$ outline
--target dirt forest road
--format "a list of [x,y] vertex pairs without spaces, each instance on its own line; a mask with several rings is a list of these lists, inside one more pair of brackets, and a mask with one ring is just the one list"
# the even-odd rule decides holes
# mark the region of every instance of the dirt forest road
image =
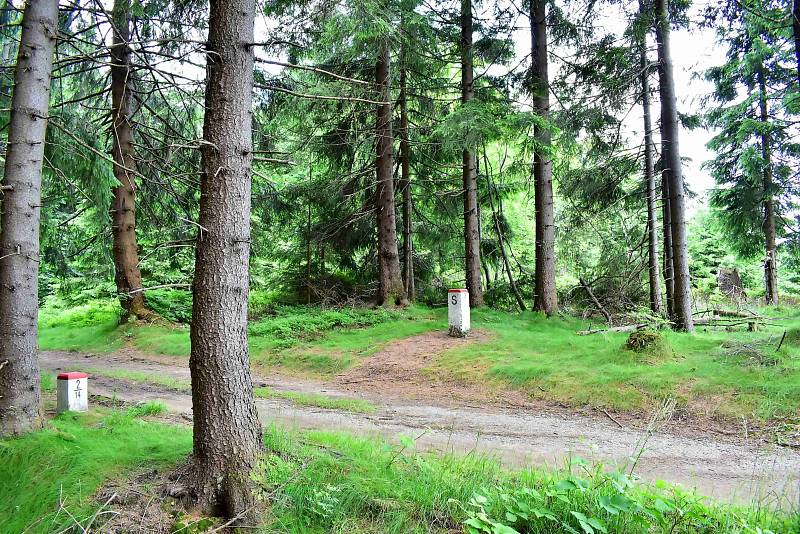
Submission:
[[[652,433],[641,450],[645,423],[636,420],[527,403],[511,394],[489,397],[461,385],[443,381],[421,371],[440,352],[459,342],[434,332],[393,343],[344,374],[327,383],[275,375],[254,377],[256,384],[277,390],[320,393],[333,397],[364,398],[378,406],[376,413],[366,414],[299,406],[282,399],[256,399],[263,423],[276,423],[296,428],[341,431],[362,435],[379,435],[396,441],[399,434],[416,437],[419,449],[464,453],[477,452],[494,456],[510,467],[541,466],[562,466],[571,455],[612,467],[628,466],[641,449],[635,472],[645,481],[666,480],[722,500],[738,502],[759,502],[791,510],[797,506],[800,477],[800,450],[673,425]],[[185,383],[189,378],[188,364],[184,359],[146,356],[126,349],[114,354],[94,355],[60,352],[41,352],[40,363],[43,373],[82,368],[96,371],[90,383],[91,393],[133,402],[160,399],[175,413],[191,414],[191,399],[189,392],[181,392],[150,384],[102,376],[102,371],[119,376],[120,371],[164,377]]]

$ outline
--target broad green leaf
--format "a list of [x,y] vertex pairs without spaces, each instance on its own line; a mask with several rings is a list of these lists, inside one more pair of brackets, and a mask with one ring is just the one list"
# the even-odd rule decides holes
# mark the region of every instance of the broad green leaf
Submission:
[[574,490],[579,488],[571,479],[563,479],[556,484],[556,489],[560,491],[569,491]]
[[491,532],[484,522],[483,522],[478,519],[473,517],[469,519],[464,522],[467,526],[472,528],[479,532]]
[[606,527],[599,519],[592,517],[590,518],[589,518],[587,522],[593,527],[598,530],[604,533],[604,534],[608,532]]
[[509,526],[498,523],[495,523],[493,526],[492,534],[521,534],[516,530]]

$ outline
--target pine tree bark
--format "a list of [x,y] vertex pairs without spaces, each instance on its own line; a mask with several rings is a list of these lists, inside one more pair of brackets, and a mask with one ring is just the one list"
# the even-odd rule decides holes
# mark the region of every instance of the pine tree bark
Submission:
[[211,0],[207,52],[207,68],[199,225],[196,253],[190,363],[194,420],[193,451],[190,468],[191,495],[200,507],[212,513],[249,522],[254,516],[255,505],[249,477],[262,448],[261,429],[254,401],[247,340],[251,200],[253,48],[255,0]]
[[[761,140],[762,160],[763,168],[762,172],[763,202],[764,217],[763,227],[765,242],[765,259],[764,263],[765,283],[765,301],[767,305],[778,305],[776,229],[774,202],[772,193],[773,183],[771,152],[771,140],[768,133],[761,133]],[[757,74],[760,94],[759,101],[760,120],[765,127],[769,124],[769,113],[766,90],[767,91],[763,66],[760,66]]]
[[648,272],[650,303],[650,308],[653,313],[660,314],[662,310],[660,279],[659,275],[658,232],[657,225],[658,221],[657,212],[655,175],[651,110],[651,101],[649,77],[650,71],[646,48],[646,40],[643,40],[640,55],[641,81],[644,135],[645,176],[648,216],[647,220],[648,240]]
[[666,178],[662,170],[661,188],[662,194],[662,219],[664,243],[663,248],[663,274],[665,286],[665,297],[667,318],[672,318],[674,307],[674,273],[672,257],[671,211],[670,206],[669,185]]
[[379,282],[378,305],[389,303],[400,305],[408,302],[401,274],[397,242],[392,152],[393,141],[390,69],[391,58],[388,39],[384,38],[379,42],[375,73],[381,104],[377,105],[376,122],[376,200],[378,251],[378,266]]
[[413,246],[413,233],[412,229],[413,213],[413,203],[411,187],[411,150],[409,136],[409,128],[407,90],[407,71],[405,63],[405,53],[401,65],[399,104],[400,108],[400,147],[401,173],[400,186],[403,198],[402,207],[403,247],[403,278],[404,288],[409,301],[414,302],[416,293],[414,275]]
[[41,181],[49,107],[51,73],[58,26],[58,6],[56,0],[29,0],[23,15],[21,38],[15,72],[3,186],[0,234],[0,436],[18,435],[40,427],[40,378],[37,356],[38,280],[40,249]]
[[110,214],[112,223],[113,255],[116,287],[124,313],[123,320],[130,314],[140,318],[148,318],[153,314],[146,307],[139,264],[138,247],[136,232],[136,186],[135,182],[136,168],[132,114],[133,75],[130,58],[131,52],[128,44],[130,40],[131,8],[130,0],[115,0],[113,11],[113,45],[111,49],[112,134],[114,174],[119,185],[113,187]]
[[692,331],[694,327],[692,315],[691,288],[685,218],[685,198],[679,144],[678,119],[670,41],[670,24],[668,12],[668,0],[655,0],[656,32],[659,61],[659,88],[661,99],[661,126],[663,171],[667,179],[669,190],[671,225],[673,280],[673,311],[672,322],[678,330]]
[[[558,306],[555,279],[555,235],[554,202],[552,178],[552,165],[549,154],[551,135],[547,128],[536,128],[534,136],[535,149],[533,168],[535,200],[536,240],[534,309],[551,315],[557,312]],[[534,112],[544,120],[548,120],[550,115],[548,60],[548,39],[546,15],[547,0],[531,0],[530,5],[531,24],[532,58],[530,81]]]
[[[469,293],[470,307],[476,307],[484,305],[484,299],[481,278],[480,239],[478,225],[477,164],[475,152],[465,148],[462,155],[462,166],[464,217],[465,271],[466,287]],[[462,105],[470,102],[474,97],[473,46],[473,27],[472,0],[461,0],[461,31],[460,40]]]

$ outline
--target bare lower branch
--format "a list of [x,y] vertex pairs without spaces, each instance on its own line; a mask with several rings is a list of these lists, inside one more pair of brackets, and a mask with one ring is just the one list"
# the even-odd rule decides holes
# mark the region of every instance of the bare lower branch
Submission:
[[15,252],[2,256],[0,256],[0,260],[19,255],[21,255],[21,249],[20,245],[17,245],[16,250]]
[[262,89],[280,92],[301,98],[320,100],[356,102],[374,105],[384,105],[389,104],[392,102],[378,101],[355,97],[349,97],[326,95],[316,95],[296,92],[282,87],[259,84],[255,84],[254,87]]

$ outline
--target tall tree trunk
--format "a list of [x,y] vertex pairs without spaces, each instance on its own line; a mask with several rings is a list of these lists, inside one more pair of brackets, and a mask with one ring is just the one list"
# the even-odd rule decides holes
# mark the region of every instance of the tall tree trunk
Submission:
[[663,171],[666,175],[669,188],[671,227],[673,276],[674,280],[673,323],[678,330],[692,331],[694,327],[692,315],[691,282],[690,278],[685,218],[685,198],[679,144],[679,132],[677,108],[670,45],[670,24],[668,12],[668,0],[655,0],[656,27],[659,61],[659,85],[661,100],[661,126]]
[[[765,240],[765,260],[764,264],[765,276],[765,300],[767,305],[778,305],[777,266],[776,228],[773,194],[773,185],[771,155],[771,140],[768,133],[761,133],[761,141],[763,168],[763,205],[764,213],[763,228]],[[759,102],[760,119],[765,128],[769,122],[769,113],[766,90],[767,91],[763,67],[759,66],[758,79],[760,95]]]
[[379,44],[376,65],[376,84],[379,90],[380,103],[377,107],[376,120],[376,202],[377,221],[379,286],[378,305],[389,303],[398,304],[405,304],[407,299],[401,273],[396,231],[395,200],[393,175],[392,154],[393,139],[390,70],[390,51],[388,38],[382,38]]
[[[488,264],[485,260],[484,254],[480,254],[480,262],[483,275],[485,279],[485,283],[482,287],[484,294],[489,291],[491,287],[490,274],[490,270]],[[483,230],[481,210],[480,204],[477,204],[478,237],[478,242],[483,244]],[[479,162],[476,155],[476,168],[478,173],[480,173],[479,166]]]
[[[555,236],[554,203],[552,179],[552,165],[549,153],[551,134],[548,128],[536,128],[534,136],[535,149],[533,168],[534,181],[536,234],[535,247],[535,288],[534,309],[551,315],[557,312],[558,307],[555,280]],[[534,112],[544,120],[548,120],[550,115],[548,60],[548,43],[546,13],[547,0],[531,0],[530,5],[531,24],[532,58],[530,81]]]
[[306,303],[310,306],[312,299],[312,251],[311,234],[312,214],[310,197],[307,200],[307,213],[306,236]]
[[[476,307],[484,304],[483,290],[481,281],[480,240],[478,225],[477,173],[477,164],[475,152],[465,148],[462,157],[462,165],[464,216],[465,270],[466,287],[469,292],[470,307]],[[460,42],[461,64],[461,79],[462,105],[470,102],[474,97],[473,48],[473,29],[472,0],[461,0],[461,29]]]
[[481,263],[483,275],[485,279],[485,287],[487,293],[491,290],[492,284],[490,276],[490,269],[487,262],[485,261],[485,257],[483,254],[481,257]]
[[40,245],[39,240],[40,224],[42,171],[49,104],[51,73],[57,34],[58,10],[57,0],[30,0],[24,10],[21,39],[15,71],[4,179],[0,193],[2,200],[0,235],[0,436],[16,435],[40,427],[40,379],[37,355],[38,283]]
[[190,480],[194,497],[202,508],[227,517],[243,514],[243,520],[249,521],[254,503],[249,476],[262,449],[261,428],[254,401],[247,340],[251,199],[253,51],[255,0],[211,0],[207,52],[207,69],[199,226],[196,254],[190,363],[194,420],[193,450]]
[[413,240],[412,223],[413,211],[410,170],[411,151],[409,137],[408,105],[407,98],[407,72],[405,62],[405,53],[401,62],[400,89],[399,103],[400,107],[400,147],[401,173],[400,186],[403,198],[402,207],[403,242],[403,279],[405,291],[409,300],[413,302],[416,294],[414,276],[413,247]]
[[672,252],[671,215],[670,206],[669,185],[666,178],[662,171],[661,187],[662,195],[662,218],[664,242],[663,267],[663,274],[665,285],[665,296],[667,317],[673,317],[674,303],[674,274]]
[[113,155],[115,179],[120,183],[113,188],[110,214],[112,222],[113,256],[117,291],[126,319],[129,313],[140,318],[146,318],[153,314],[146,308],[139,264],[138,247],[136,235],[136,190],[135,179],[136,169],[132,115],[133,75],[130,60],[131,51],[128,45],[130,38],[131,8],[130,0],[115,0],[113,11],[113,45],[111,49],[112,66],[111,70]]
[[800,83],[800,0],[793,0],[792,11],[792,24],[794,45],[795,49],[796,69],[796,74],[799,85]]
[[651,311],[656,314],[661,314],[661,290],[659,274],[659,267],[656,190],[651,111],[651,100],[649,78],[650,72],[645,38],[642,43],[640,55],[642,97],[644,136],[645,175],[648,215],[647,221],[648,239],[648,261],[650,304]]

